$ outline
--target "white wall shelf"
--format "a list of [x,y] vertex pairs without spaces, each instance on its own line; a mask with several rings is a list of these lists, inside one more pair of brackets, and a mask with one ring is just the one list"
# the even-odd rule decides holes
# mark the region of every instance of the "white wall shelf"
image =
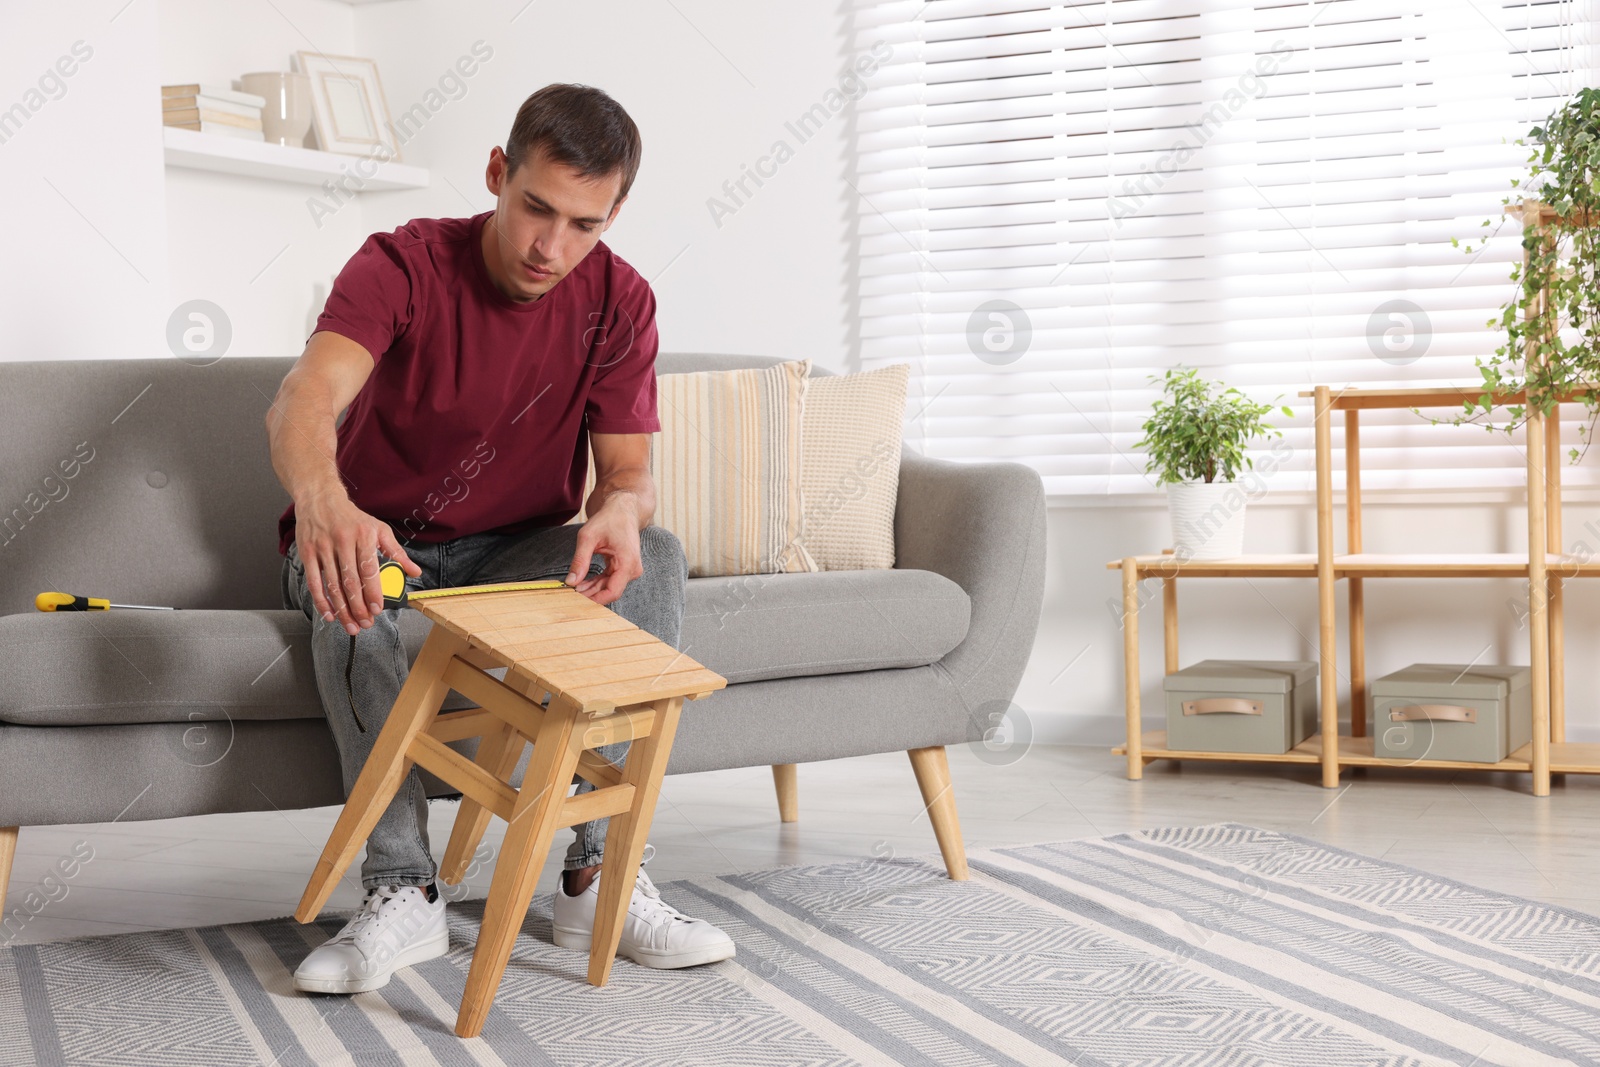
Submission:
[[[349,179],[343,186],[360,192],[425,188],[431,183],[428,169],[400,163],[372,163],[363,157],[281,145],[164,126],[164,156],[166,167],[180,167],[316,186],[331,180]],[[363,172],[370,169],[374,172],[369,176]]]

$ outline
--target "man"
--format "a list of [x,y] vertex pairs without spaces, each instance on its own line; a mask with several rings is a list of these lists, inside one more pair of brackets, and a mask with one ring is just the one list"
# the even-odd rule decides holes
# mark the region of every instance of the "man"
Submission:
[[[624,110],[603,91],[558,83],[532,94],[520,108],[505,147],[492,149],[485,176],[495,209],[467,219],[420,219],[369,238],[340,272],[302,356],[288,374],[266,419],[274,467],[293,501],[279,522],[286,603],[311,617],[317,685],[340,753],[346,792],[352,787],[409,669],[394,610],[384,610],[377,576],[382,556],[401,563],[410,589],[558,578],[672,646],[678,643],[687,568],[674,535],[650,523],[656,491],[648,470],[650,433],[657,432],[655,299],[646,281],[601,241],[627,197],[641,158],[639,131]],[[353,993],[382,987],[396,968],[439,956],[449,947],[443,906],[428,845],[426,795],[414,768],[368,839],[361,880],[369,892],[355,917],[296,970],[295,985],[306,992]],[[735,949],[725,932],[666,905],[641,869],[619,951],[645,966],[681,967],[727,959]],[[576,826],[553,909],[556,945],[588,952],[606,820]],[[588,446],[593,450],[596,486],[583,502]],[[620,763],[628,743],[600,748],[599,753]],[[568,525],[584,502],[588,521]]]

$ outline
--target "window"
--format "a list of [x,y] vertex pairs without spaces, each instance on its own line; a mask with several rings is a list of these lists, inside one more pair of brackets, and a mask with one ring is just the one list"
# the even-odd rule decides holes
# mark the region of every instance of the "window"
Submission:
[[[1149,493],[1155,486],[1132,447],[1157,389],[1148,378],[1173,365],[1191,366],[1265,401],[1281,395],[1298,417],[1277,420],[1294,455],[1272,478],[1275,490],[1312,487],[1311,403],[1296,394],[1313,386],[1476,383],[1475,361],[1503,340],[1486,322],[1513,292],[1508,270],[1520,253],[1520,225],[1501,211],[1530,149],[1512,144],[1590,76],[1587,6],[1483,0],[1337,0],[1253,4],[1212,0],[1130,0],[1052,4],[1029,0],[855,0],[854,49],[864,52],[880,39],[894,49],[859,99],[855,143],[862,365],[909,361],[914,369],[908,437],[928,454],[959,459],[1007,457],[1034,465],[1052,495]],[[1521,486],[1524,475],[1520,441],[1399,411],[1363,416],[1363,486],[1410,488]],[[1562,472],[1569,484],[1600,484],[1593,462]],[[1483,238],[1488,243],[1472,256],[1450,244]]]

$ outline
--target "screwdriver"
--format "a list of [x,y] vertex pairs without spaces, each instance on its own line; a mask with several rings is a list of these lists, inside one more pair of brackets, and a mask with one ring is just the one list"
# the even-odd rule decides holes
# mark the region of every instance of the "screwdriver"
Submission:
[[115,604],[104,598],[95,598],[57,592],[44,592],[36,595],[35,604],[38,611],[49,612],[107,610],[112,608],[150,610],[179,610],[172,607],[123,604]]

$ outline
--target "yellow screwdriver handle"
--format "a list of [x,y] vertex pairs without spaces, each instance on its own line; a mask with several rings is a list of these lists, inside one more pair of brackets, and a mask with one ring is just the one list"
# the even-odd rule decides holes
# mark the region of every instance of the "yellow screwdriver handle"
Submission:
[[44,592],[36,595],[35,604],[37,610],[46,612],[69,611],[110,610],[110,602],[108,598],[92,598],[57,592]]

